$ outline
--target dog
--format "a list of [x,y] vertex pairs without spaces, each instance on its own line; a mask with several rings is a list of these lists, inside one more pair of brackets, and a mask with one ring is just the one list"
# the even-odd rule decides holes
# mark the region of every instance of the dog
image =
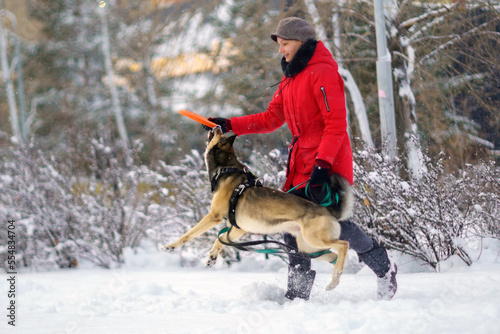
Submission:
[[[332,279],[326,289],[331,290],[337,286],[343,270],[349,246],[347,241],[339,240],[341,228],[338,222],[349,217],[352,211],[353,195],[349,184],[341,178],[332,177],[333,184],[343,189],[340,193],[342,208],[327,208],[293,195],[274,189],[266,187],[250,187],[241,194],[234,213],[238,228],[233,228],[223,234],[216,240],[209,254],[206,266],[210,267],[215,264],[219,253],[224,246],[221,241],[225,242],[237,240],[247,233],[266,235],[286,232],[295,235],[299,251],[305,253],[313,253],[325,250],[334,250],[317,258],[334,264]],[[216,183],[212,184],[213,196],[209,213],[196,225],[174,242],[163,246],[162,250],[166,252],[172,252],[191,240],[226,220],[229,215],[231,197],[235,189],[248,180],[245,166],[238,161],[233,145],[236,136],[226,137],[219,127],[215,127],[209,134],[209,138],[204,157],[209,176],[212,181],[221,170],[242,171],[234,173],[220,174]]]

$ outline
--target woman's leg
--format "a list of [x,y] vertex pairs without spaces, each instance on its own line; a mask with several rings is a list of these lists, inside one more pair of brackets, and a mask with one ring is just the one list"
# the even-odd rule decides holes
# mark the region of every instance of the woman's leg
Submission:
[[372,239],[355,224],[349,221],[340,221],[341,233],[339,239],[344,240],[349,242],[349,247],[357,252],[359,259],[367,265],[378,277],[378,295],[379,299],[391,299],[396,292],[397,288],[396,273],[397,275],[397,266],[389,258],[387,252],[376,240]]
[[[288,299],[292,300],[295,298],[308,299],[314,282],[316,272],[311,269],[311,258],[289,254],[288,282],[287,287],[287,291],[285,295]],[[294,236],[288,233],[284,233],[284,242],[298,252],[297,242]],[[307,199],[303,190],[300,189],[289,193],[297,196]]]

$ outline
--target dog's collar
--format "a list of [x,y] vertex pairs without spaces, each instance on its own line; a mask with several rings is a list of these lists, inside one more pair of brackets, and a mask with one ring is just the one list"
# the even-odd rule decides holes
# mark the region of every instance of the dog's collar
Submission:
[[211,191],[213,192],[217,189],[217,185],[219,181],[220,178],[229,174],[244,174],[251,173],[245,170],[240,169],[236,168],[231,168],[227,167],[229,168],[222,168],[218,169],[211,179]]

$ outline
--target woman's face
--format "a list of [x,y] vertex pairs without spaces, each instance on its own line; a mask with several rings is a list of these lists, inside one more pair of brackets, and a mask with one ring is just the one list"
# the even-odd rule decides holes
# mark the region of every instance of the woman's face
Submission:
[[277,37],[277,41],[279,45],[279,49],[278,52],[284,56],[286,61],[286,62],[290,63],[293,58],[298,50],[302,45],[304,42],[296,40],[288,40]]

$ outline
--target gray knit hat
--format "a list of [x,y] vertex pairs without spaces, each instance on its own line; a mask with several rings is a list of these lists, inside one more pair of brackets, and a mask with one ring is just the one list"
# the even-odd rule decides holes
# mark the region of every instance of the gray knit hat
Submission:
[[279,23],[275,33],[271,34],[271,39],[276,42],[278,37],[288,40],[298,40],[304,42],[310,39],[315,39],[315,35],[316,35],[314,27],[304,20],[300,18],[296,17],[287,17],[289,18],[282,19]]

